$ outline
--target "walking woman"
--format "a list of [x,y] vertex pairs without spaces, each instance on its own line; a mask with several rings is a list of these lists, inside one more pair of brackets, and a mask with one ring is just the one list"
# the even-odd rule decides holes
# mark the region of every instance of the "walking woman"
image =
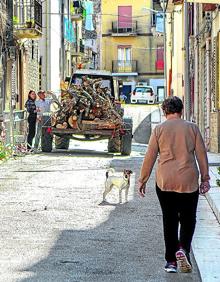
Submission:
[[30,90],[28,95],[28,99],[25,104],[26,109],[29,114],[28,119],[28,128],[27,145],[27,149],[30,150],[32,146],[33,139],[35,135],[36,130],[36,126],[37,112],[35,101],[36,101],[36,93],[32,90]]
[[[174,96],[165,100],[162,105],[162,109],[166,117],[166,121],[157,126],[152,133],[149,143],[148,149],[143,162],[140,174],[138,191],[141,196],[145,197],[146,183],[150,176],[153,167],[159,153],[158,162],[156,172],[156,192],[161,206],[163,217],[163,223],[165,246],[165,258],[166,260],[165,271],[170,272],[177,272],[177,265],[181,272],[191,272],[192,268],[189,254],[196,223],[196,213],[199,194],[205,194],[209,189],[209,173],[207,155],[203,140],[199,130],[196,124],[181,119],[183,108],[183,104],[180,98]],[[199,187],[199,171],[201,175],[201,183]],[[198,161],[199,169],[198,171],[196,160]]]

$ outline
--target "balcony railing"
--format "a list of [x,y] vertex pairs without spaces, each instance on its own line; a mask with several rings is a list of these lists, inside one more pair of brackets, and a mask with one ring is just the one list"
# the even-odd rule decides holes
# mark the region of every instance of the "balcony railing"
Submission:
[[112,22],[112,28],[111,33],[112,31],[112,35],[119,36],[135,36],[137,33],[138,28],[137,25],[137,21],[134,21],[126,23],[121,24],[119,21],[115,21],[117,22]]
[[117,73],[126,73],[137,72],[137,61],[135,60],[128,61],[120,60],[116,60],[112,61],[112,72]]
[[20,39],[24,38],[28,38],[32,39],[39,38],[42,36],[42,5],[40,1],[38,0],[15,0],[14,3],[14,13],[13,17],[14,31],[15,36]]

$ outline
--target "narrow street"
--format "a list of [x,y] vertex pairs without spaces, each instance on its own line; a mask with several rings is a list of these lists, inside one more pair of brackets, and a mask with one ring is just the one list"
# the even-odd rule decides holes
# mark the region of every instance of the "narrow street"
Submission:
[[[94,0],[0,0],[0,222],[0,282],[220,282],[220,231],[220,26],[220,0],[115,0],[110,1]],[[117,175],[123,176],[124,169],[133,170],[127,204],[123,192],[121,205],[117,188],[107,195],[107,201],[103,201],[106,173],[109,168],[114,168]],[[145,183],[146,176],[152,168],[151,161],[159,155],[158,185],[169,192],[160,195],[164,198],[163,217],[155,189],[155,169],[150,176],[145,199],[137,194],[138,177],[148,144],[150,144],[148,158],[139,183]],[[196,227],[192,243],[192,273],[180,273],[191,269],[187,258],[196,216]],[[162,219],[164,219],[167,249],[167,263],[165,268],[163,229]],[[177,246],[177,216],[181,224],[179,245],[180,251],[174,256]],[[196,213],[197,195],[196,187],[200,193],[198,208]],[[160,126],[152,133],[156,126],[165,120],[169,121]],[[199,167],[199,174],[196,168],[196,161]],[[170,195],[171,190],[177,192]]]
[[[149,184],[149,191],[145,199],[140,199],[136,192],[135,184],[137,180],[141,163],[146,149],[145,145],[133,144],[133,151],[130,157],[113,156],[105,151],[107,144],[105,140],[101,142],[83,143],[72,142],[70,151],[57,151],[50,154],[35,154],[7,162],[0,167],[1,175],[0,182],[1,220],[0,259],[0,281],[45,282],[55,281],[59,282],[74,281],[154,281],[158,282],[173,281],[201,281],[194,261],[194,269],[192,274],[168,274],[164,272],[164,249],[162,237],[162,219],[158,201],[154,189],[154,173]],[[105,178],[105,171],[110,166],[115,168],[117,172],[127,168],[133,171],[128,203],[119,205],[117,190],[112,191],[107,198],[108,204],[101,204]]]

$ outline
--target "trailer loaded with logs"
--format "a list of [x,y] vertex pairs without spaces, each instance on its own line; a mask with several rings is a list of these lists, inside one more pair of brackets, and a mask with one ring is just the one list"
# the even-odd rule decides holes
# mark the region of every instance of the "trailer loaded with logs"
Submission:
[[70,140],[71,139],[86,141],[91,141],[95,140],[108,139],[108,152],[116,153],[119,152],[123,155],[130,155],[131,151],[132,137],[132,119],[128,117],[124,117],[124,112],[118,99],[111,73],[106,71],[78,70],[74,74],[69,80],[68,87],[62,89],[60,100],[53,94],[53,106],[56,110],[52,112],[50,121],[43,126],[41,144],[43,152],[51,152],[54,138],[56,149],[68,149]]

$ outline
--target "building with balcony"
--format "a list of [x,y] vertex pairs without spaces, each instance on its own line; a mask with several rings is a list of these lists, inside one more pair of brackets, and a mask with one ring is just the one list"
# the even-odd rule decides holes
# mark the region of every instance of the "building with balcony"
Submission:
[[37,39],[41,38],[42,34],[42,5],[40,0],[25,0],[27,1],[19,0],[14,0],[13,14],[14,34],[17,39]]
[[98,42],[99,40],[97,36],[97,31],[99,27],[100,23],[100,0],[86,1],[81,1],[75,0],[71,2],[70,6],[71,16],[71,20],[73,24],[75,36],[75,41],[71,48],[71,56],[72,70],[84,68],[93,69],[98,68],[98,64],[97,60],[98,56],[98,52],[97,50],[99,45]]
[[134,88],[137,82],[143,81],[153,85],[155,88],[155,93],[157,90],[157,86],[163,86],[164,82],[163,78],[164,74],[163,45],[163,34],[161,33],[156,35],[154,32],[155,28],[154,14],[152,13],[153,5],[153,1],[137,1],[135,2],[126,0],[102,1],[102,19],[101,60],[101,68],[112,72],[117,79],[119,83],[121,91],[127,96],[129,101],[129,95]]
[[[189,47],[189,85],[190,93],[188,110],[190,115],[190,119],[197,123],[204,138],[207,150],[217,153],[220,153],[220,87],[220,72],[219,68],[220,62],[220,15],[218,7],[219,1],[213,0],[211,4],[204,0],[200,0],[187,4],[189,37],[188,39]],[[185,16],[184,1],[179,1],[169,0],[167,9],[170,13],[167,17],[167,64],[168,84],[169,94],[178,95],[186,101],[185,89],[186,85],[185,63],[186,45],[184,41],[185,28],[184,24]]]
[[8,18],[7,25],[7,35],[4,43],[7,48],[8,52],[5,52],[4,80],[3,84],[4,98],[4,102],[3,106],[4,111],[8,111],[13,107],[14,110],[19,110],[23,109],[27,94],[30,89],[39,90],[39,49],[38,44],[42,34],[42,6],[40,0],[14,0],[12,1],[5,1]]
[[76,35],[75,26],[71,18],[71,5],[72,1],[62,0],[48,0],[42,2],[43,16],[43,22],[44,30],[42,38],[40,41],[40,50],[39,54],[40,58],[40,89],[52,90],[56,93],[60,93],[60,84],[62,80],[71,75],[72,69],[72,47],[76,42],[77,38]]

